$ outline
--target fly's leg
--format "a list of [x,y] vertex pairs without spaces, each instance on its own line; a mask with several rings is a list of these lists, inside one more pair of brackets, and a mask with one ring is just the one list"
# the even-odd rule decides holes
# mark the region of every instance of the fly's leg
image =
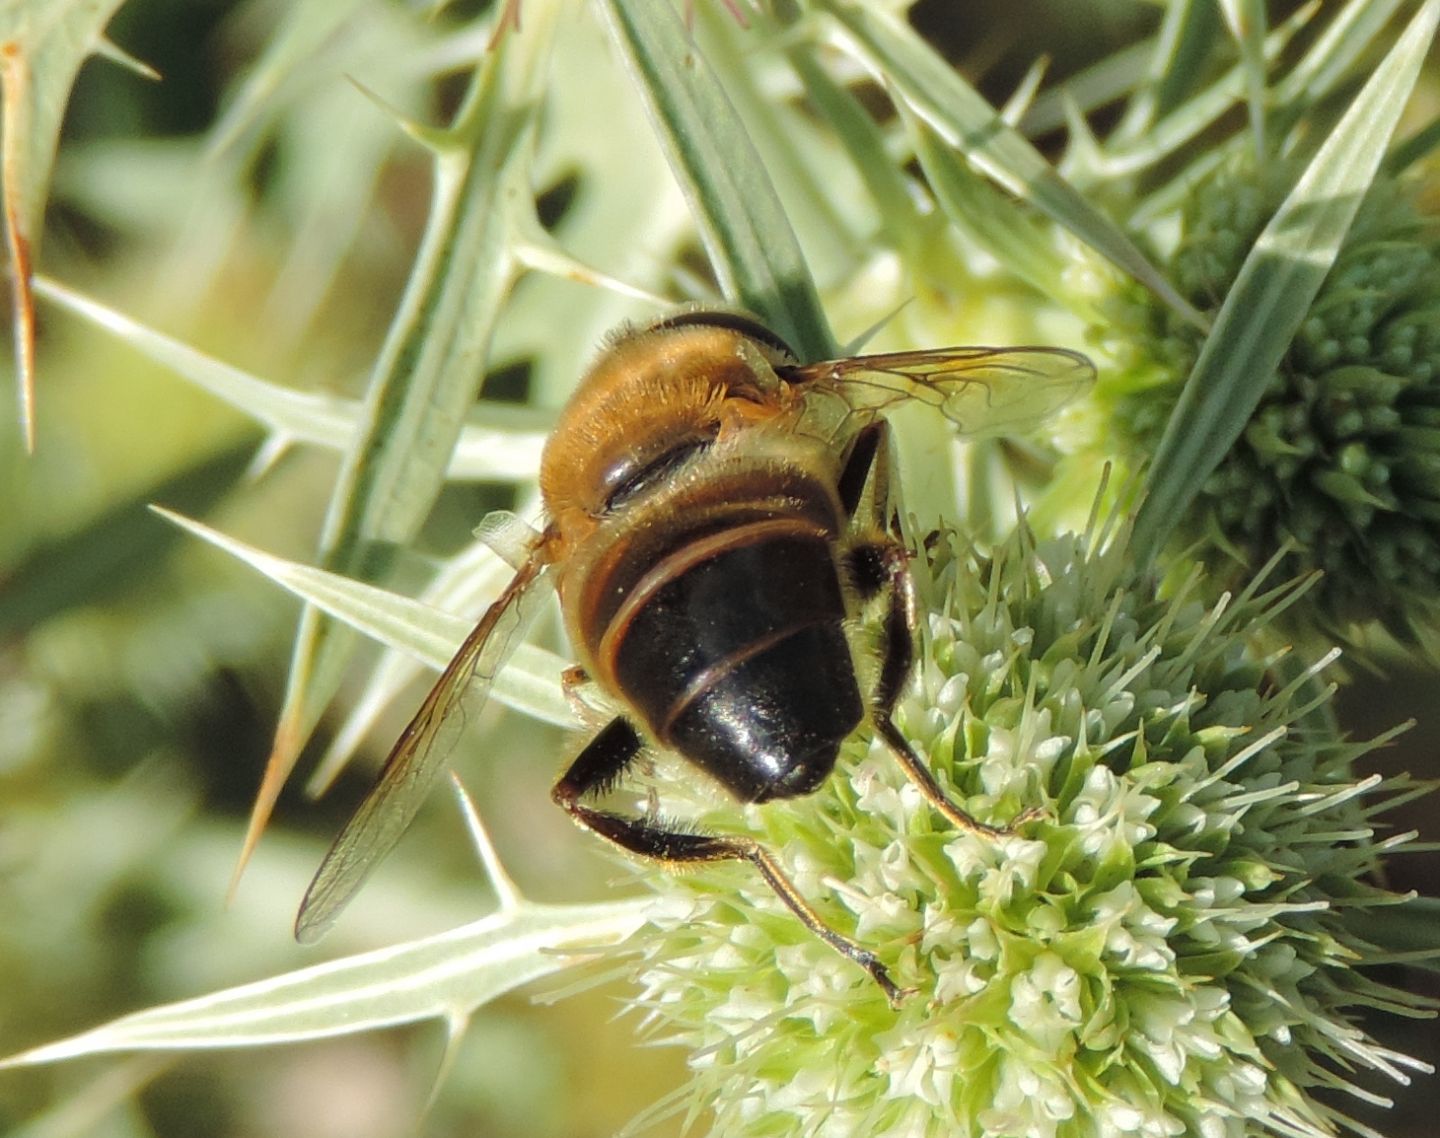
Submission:
[[789,880],[773,854],[751,838],[690,832],[667,826],[660,819],[628,816],[587,806],[585,799],[602,796],[616,785],[642,750],[642,741],[632,725],[624,717],[617,717],[598,733],[584,749],[554,787],[551,798],[578,823],[631,853],[673,868],[707,862],[742,860],[754,866],[777,896],[811,932],[836,951],[865,970],[881,988],[892,1006],[897,1006],[913,990],[898,988],[876,955],[835,931],[820,917]]
[[914,584],[908,568],[911,552],[895,537],[898,526],[890,491],[891,460],[888,425],[879,419],[864,430],[853,446],[841,479],[842,500],[849,510],[859,536],[845,553],[849,579],[864,601],[883,595],[888,599],[881,626],[881,667],[871,697],[871,717],[879,737],[888,746],[904,772],[936,810],[957,827],[992,839],[1013,835],[1016,827],[1044,814],[1038,807],[1024,810],[1009,827],[998,827],[979,821],[953,803],[892,720],[893,713],[913,670],[919,614]]
[[[566,668],[561,674],[562,693],[576,718],[583,723],[596,722],[598,706],[592,701],[597,690],[596,683],[582,665],[573,665]],[[649,813],[656,814],[659,810],[658,794],[653,786],[647,790],[647,806]],[[643,752],[636,760],[646,773],[650,773],[653,767]],[[591,698],[587,699],[587,692]]]

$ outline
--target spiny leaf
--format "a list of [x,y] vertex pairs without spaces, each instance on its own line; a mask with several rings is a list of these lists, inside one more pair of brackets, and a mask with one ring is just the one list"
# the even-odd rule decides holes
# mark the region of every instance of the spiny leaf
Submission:
[[[363,409],[359,401],[325,392],[296,391],[244,371],[169,336],[60,283],[39,275],[35,276],[35,293],[92,322],[188,382],[243,412],[270,431],[273,449],[303,442],[342,452],[351,446],[362,421]],[[520,479],[534,476],[551,417],[545,412],[482,399],[468,415],[445,472],[450,479]]]
[[22,432],[29,450],[35,442],[34,404],[35,336],[31,273],[58,136],[69,93],[81,64],[92,54],[115,55],[107,49],[102,31],[123,0],[7,0],[0,4],[0,94],[3,98],[0,150],[6,230],[12,280],[13,319]]
[[1203,327],[1204,320],[1113,222],[1072,188],[1022,135],[1004,121],[996,110],[906,25],[870,8],[843,0],[819,0],[818,5],[834,19],[851,52],[915,112],[977,169],[1066,228],[1122,270],[1137,279],[1184,318]]
[[[465,413],[483,377],[483,363],[498,315],[519,270],[512,248],[516,202],[529,202],[531,139],[541,104],[555,12],[539,5],[521,33],[506,35],[480,64],[454,124],[437,153],[432,211],[408,286],[373,371],[360,426],[334,492],[321,539],[321,559],[327,569],[368,580],[383,576],[389,551],[413,538],[438,493]],[[237,879],[316,721],[338,684],[354,641],[349,631],[307,607],[296,636],[285,701],[237,870]]]
[[676,178],[685,193],[720,285],[729,299],[759,316],[806,359],[822,359],[836,352],[811,276],[767,173],[728,98],[689,35],[676,9],[653,0],[605,0],[604,6],[615,38],[629,63]]
[[1258,0],[1221,0],[1220,6],[1228,26],[1239,47],[1243,72],[1252,139],[1257,157],[1266,154],[1265,135],[1265,83],[1266,79],[1265,46],[1267,19],[1263,3]]
[[[474,622],[436,609],[420,601],[314,567],[302,565],[262,551],[164,508],[155,507],[156,512],[188,531],[239,558],[297,596],[351,628],[410,655],[439,670],[449,662]],[[495,681],[490,693],[497,701],[548,722],[567,727],[576,726],[573,712],[563,697],[558,680],[567,662],[549,651],[521,643]]]
[[573,965],[595,947],[624,939],[643,923],[649,898],[596,904],[543,905],[524,900],[462,928],[128,1015],[81,1034],[0,1060],[0,1069],[45,1064],[104,1053],[273,1045],[343,1035],[427,1019],[460,1016],[526,983]]
[[225,150],[259,122],[284,86],[307,74],[312,67],[314,58],[363,4],[363,0],[294,0],[286,8],[280,25],[268,39],[260,57],[249,69],[243,81],[207,138],[207,147],[212,154]]

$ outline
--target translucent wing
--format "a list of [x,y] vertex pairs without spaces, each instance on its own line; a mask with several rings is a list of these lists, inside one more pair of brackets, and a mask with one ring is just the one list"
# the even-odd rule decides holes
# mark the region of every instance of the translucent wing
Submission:
[[967,435],[995,435],[1021,433],[1033,428],[1086,389],[1095,380],[1095,367],[1085,355],[1064,349],[1043,347],[957,347],[856,357],[776,369],[783,378],[795,385],[813,385],[836,392],[863,423],[904,400],[915,400],[936,408]]
[[530,622],[545,591],[532,588],[543,576],[547,563],[537,542],[509,584],[485,613],[453,657],[388,756],[377,783],[337,837],[322,862],[303,899],[295,924],[295,935],[300,942],[311,943],[324,935],[376,866],[394,848],[443,772],[465,721],[460,706],[467,696],[479,703]]

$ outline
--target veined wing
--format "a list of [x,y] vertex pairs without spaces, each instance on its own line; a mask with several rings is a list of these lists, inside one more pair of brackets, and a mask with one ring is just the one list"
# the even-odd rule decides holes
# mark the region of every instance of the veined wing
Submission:
[[842,397],[855,414],[866,420],[907,399],[935,407],[967,435],[1001,435],[1029,431],[1089,387],[1095,379],[1095,367],[1085,355],[1065,349],[1044,347],[956,347],[856,357],[776,369],[783,378],[793,384],[828,388]]
[[382,859],[394,848],[443,773],[465,721],[460,705],[468,697],[481,704],[498,672],[520,640],[546,591],[534,588],[548,565],[537,542],[506,588],[484,614],[453,657],[390,752],[377,783],[331,845],[305,895],[296,918],[295,936],[306,944],[321,938]]

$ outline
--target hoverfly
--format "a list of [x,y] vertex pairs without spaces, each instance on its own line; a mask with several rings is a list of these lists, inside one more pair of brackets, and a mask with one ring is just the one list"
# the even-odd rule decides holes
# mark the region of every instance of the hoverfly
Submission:
[[[670,749],[747,803],[813,792],[832,771],[841,743],[866,721],[935,809],[955,825],[991,837],[1010,832],[972,818],[950,801],[890,718],[912,670],[918,610],[891,494],[887,409],[908,399],[931,405],[967,434],[1015,432],[1036,424],[1086,388],[1095,374],[1088,358],[1064,349],[965,347],[892,353],[801,364],[781,339],[748,316],[695,310],[618,334],[581,381],[543,450],[539,481],[547,521],[517,558],[516,574],[462,645],[394,746],[376,785],[330,848],[301,905],[295,933],[304,942],[322,934],[404,832],[447,763],[464,694],[483,696],[520,632],[541,579],[553,579],[579,666],[566,682],[597,684],[626,709],[595,734],[555,784],[552,797],[576,822],[632,854],[673,866],[728,859],[748,860],[808,929],[869,973],[894,1003],[904,995],[874,954],[830,928],[787,878],[775,857],[752,838],[692,832],[652,814],[628,815],[593,804],[623,778],[648,745]],[[866,604],[883,608],[873,682],[863,692],[846,626]]]

